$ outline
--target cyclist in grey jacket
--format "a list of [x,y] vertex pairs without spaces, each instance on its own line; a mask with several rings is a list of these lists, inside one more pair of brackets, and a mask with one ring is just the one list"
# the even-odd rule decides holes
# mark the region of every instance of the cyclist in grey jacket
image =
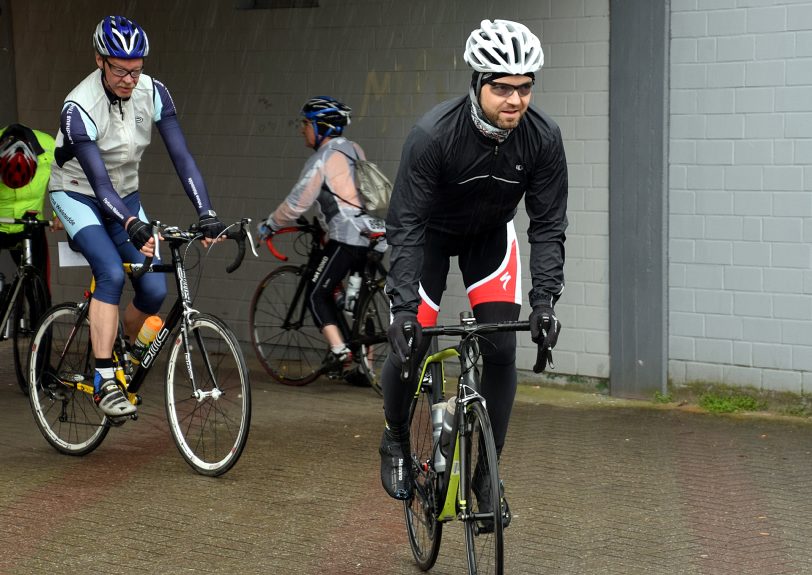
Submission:
[[[478,322],[517,321],[521,305],[521,267],[513,219],[522,197],[529,217],[530,268],[532,285],[529,295],[532,311],[530,319],[533,340],[549,352],[555,344],[561,327],[553,308],[562,291],[567,198],[567,167],[560,129],[552,119],[530,104],[536,71],[544,64],[540,40],[522,24],[503,20],[485,21],[469,35],[463,59],[474,69],[469,95],[441,103],[418,121],[406,140],[387,217],[387,236],[392,247],[387,285],[393,319],[388,335],[393,348],[382,371],[386,426],[380,447],[382,484],[391,497],[407,499],[412,495],[408,415],[414,384],[400,381],[400,367],[410,350],[402,329],[407,323],[415,326],[416,358],[423,356],[429,343],[420,344],[420,326],[435,326],[452,256],[457,258],[473,312]],[[498,452],[503,447],[516,388],[515,332],[491,335],[481,346],[483,361],[482,383]]]
[[[316,150],[305,163],[298,181],[286,198],[268,217],[260,227],[261,236],[266,237],[295,221],[312,206],[316,207],[321,224],[330,239],[324,247],[321,261],[314,276],[308,284],[306,301],[316,324],[329,344],[332,356],[328,361],[337,365],[348,362],[352,357],[338,326],[337,317],[338,311],[333,294],[336,287],[349,271],[361,271],[366,261],[369,239],[362,233],[376,230],[383,231],[383,223],[365,213],[361,197],[355,185],[353,158],[365,159],[364,152],[359,145],[343,137],[344,128],[350,123],[351,109],[336,99],[329,97],[314,97],[307,101],[301,111],[301,131],[307,146]],[[386,250],[385,242],[380,242],[375,249]]]

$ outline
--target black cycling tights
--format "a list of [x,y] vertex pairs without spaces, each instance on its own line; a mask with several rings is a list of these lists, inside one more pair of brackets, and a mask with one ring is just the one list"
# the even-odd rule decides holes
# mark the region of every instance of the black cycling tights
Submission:
[[[500,454],[504,443],[517,385],[517,376],[515,364],[516,354],[516,332],[503,332],[484,336],[480,340],[479,345],[482,356],[482,387],[481,392],[487,403],[488,412],[492,423],[497,450]],[[382,384],[384,388],[384,409],[386,418],[390,425],[396,426],[405,424],[407,420],[415,383],[403,383],[400,379],[400,361],[390,353],[382,371]],[[500,302],[478,304],[473,311],[478,322],[514,321],[519,319],[520,305]],[[418,357],[423,357],[428,349],[429,339],[424,337]],[[449,393],[454,394],[454,386]]]

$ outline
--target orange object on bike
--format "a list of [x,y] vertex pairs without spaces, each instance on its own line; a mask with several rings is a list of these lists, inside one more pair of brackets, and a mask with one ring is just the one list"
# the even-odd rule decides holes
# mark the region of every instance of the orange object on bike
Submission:
[[163,324],[163,322],[159,316],[155,315],[148,317],[145,321],[140,330],[133,345],[132,354],[132,362],[138,364],[148,348],[157,335]]

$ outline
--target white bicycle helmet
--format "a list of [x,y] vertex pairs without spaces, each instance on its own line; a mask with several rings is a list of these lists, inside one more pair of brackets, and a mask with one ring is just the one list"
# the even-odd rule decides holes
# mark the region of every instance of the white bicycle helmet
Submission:
[[497,19],[493,21],[483,20],[479,28],[471,32],[465,46],[464,59],[476,72],[516,75],[534,73],[543,66],[544,57],[539,38],[522,24],[506,20]]

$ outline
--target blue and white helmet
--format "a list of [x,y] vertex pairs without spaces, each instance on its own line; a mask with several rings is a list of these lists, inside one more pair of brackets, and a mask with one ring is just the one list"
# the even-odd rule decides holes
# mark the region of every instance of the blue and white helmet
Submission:
[[303,106],[300,113],[313,127],[315,138],[315,147],[317,150],[325,137],[334,137],[342,135],[344,128],[351,123],[351,108],[334,98],[327,96],[318,96],[309,99]]
[[147,57],[149,50],[149,43],[146,33],[137,23],[122,16],[107,16],[97,26],[93,36],[93,44],[96,51],[103,56],[124,59],[134,59]]

